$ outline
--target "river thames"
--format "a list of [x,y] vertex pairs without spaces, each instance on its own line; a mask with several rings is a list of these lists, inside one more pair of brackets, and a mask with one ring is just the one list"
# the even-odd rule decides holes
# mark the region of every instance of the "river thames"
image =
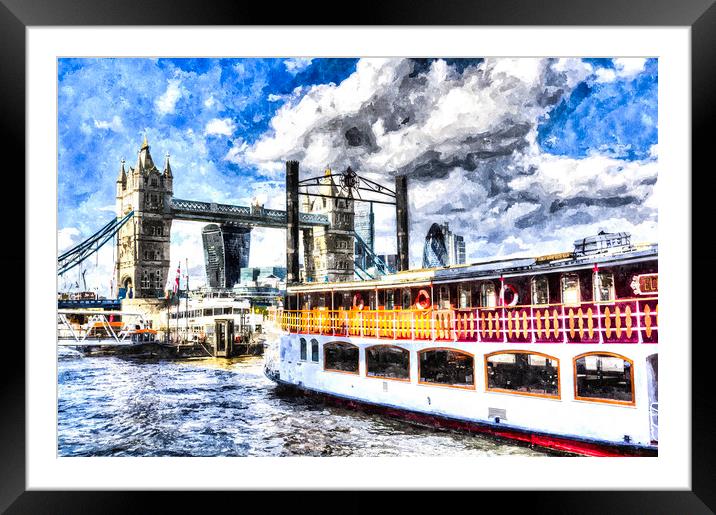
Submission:
[[263,358],[255,356],[229,359],[206,358],[176,361],[154,360],[137,360],[113,357],[86,357],[75,351],[61,348],[58,363],[58,456],[371,456],[483,456],[500,455],[547,456],[552,454],[484,436],[414,426],[398,420],[325,405],[318,400],[276,392],[275,385],[263,375]]

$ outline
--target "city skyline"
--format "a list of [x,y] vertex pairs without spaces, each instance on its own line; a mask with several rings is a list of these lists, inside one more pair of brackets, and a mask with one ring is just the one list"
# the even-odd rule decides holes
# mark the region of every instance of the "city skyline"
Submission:
[[[314,174],[328,165],[341,172],[348,164],[366,176],[392,187],[392,171],[408,174],[411,223],[410,266],[420,267],[424,235],[434,219],[444,220],[465,238],[467,261],[494,256],[536,253],[557,247],[568,250],[573,240],[604,230],[631,232],[635,241],[656,240],[657,118],[657,61],[653,59],[222,59],[60,59],[58,69],[59,148],[58,233],[60,252],[87,237],[114,214],[114,181],[121,157],[131,163],[145,133],[158,161],[171,154],[176,197],[248,205],[255,198],[273,208],[283,208],[283,161],[298,158],[303,173]],[[171,265],[189,258],[192,285],[205,282],[200,223],[174,222],[172,230]],[[285,266],[283,230],[253,230],[250,265]],[[395,253],[393,208],[376,206],[376,253]],[[87,264],[87,278],[107,291],[112,274],[112,250],[105,246],[95,264]],[[397,93],[420,101],[405,103]]]

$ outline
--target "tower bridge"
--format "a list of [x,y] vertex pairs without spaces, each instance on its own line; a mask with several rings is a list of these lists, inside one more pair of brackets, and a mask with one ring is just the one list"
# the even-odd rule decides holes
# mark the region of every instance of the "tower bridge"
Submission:
[[[178,199],[172,198],[169,210],[175,220],[199,221],[210,223],[231,223],[249,227],[264,227],[285,229],[287,221],[286,211],[271,209],[267,209],[260,205],[254,205],[250,207],[211,203]],[[299,213],[299,225],[303,227],[320,227],[331,225],[328,215],[315,213]]]
[[[372,201],[396,205],[399,269],[407,269],[407,190],[405,177],[396,177],[396,192],[369,180],[360,178],[349,168],[344,174],[334,174],[328,168],[322,176],[299,181],[299,162],[290,160],[286,164],[286,211],[265,208],[257,202],[249,207],[173,198],[173,171],[167,154],[162,171],[155,165],[145,136],[134,167],[126,167],[123,158],[116,182],[116,218],[93,236],[63,254],[58,260],[58,272],[62,274],[80,263],[116,234],[116,281],[121,297],[150,300],[164,297],[164,290],[171,267],[170,252],[170,235],[173,220],[192,221],[252,228],[261,227],[286,229],[287,281],[292,284],[299,281],[298,249],[300,231],[304,249],[304,281],[342,281],[355,279],[354,244],[365,245],[354,231],[354,202],[359,201]],[[389,197],[392,201],[360,199],[360,190]],[[375,257],[378,270],[385,274],[387,266]],[[309,187],[316,187],[320,193],[309,193]],[[372,254],[372,248],[363,252]]]

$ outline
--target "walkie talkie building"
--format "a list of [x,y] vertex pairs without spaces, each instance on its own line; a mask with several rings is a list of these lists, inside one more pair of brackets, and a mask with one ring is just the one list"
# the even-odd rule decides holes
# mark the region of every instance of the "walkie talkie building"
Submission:
[[207,286],[214,288],[231,288],[240,281],[240,269],[248,266],[250,247],[250,228],[225,225],[209,224],[203,228],[202,234],[207,282]]

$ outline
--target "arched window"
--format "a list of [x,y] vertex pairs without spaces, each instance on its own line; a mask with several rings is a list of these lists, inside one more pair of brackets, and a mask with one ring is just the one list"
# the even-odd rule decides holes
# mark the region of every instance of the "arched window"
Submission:
[[560,398],[559,377],[559,359],[539,353],[535,353],[516,351],[500,351],[486,356],[486,389],[496,391],[533,395],[546,396],[556,398]]
[[595,302],[604,302],[613,301],[615,298],[614,281],[613,274],[598,271],[594,273],[593,290],[593,298]]
[[497,299],[495,286],[493,282],[483,282],[480,287],[480,307],[495,307],[497,303]]
[[366,348],[366,375],[370,377],[380,377],[385,378],[409,380],[410,374],[410,364],[409,351],[399,347],[387,345],[378,345]]
[[402,290],[402,296],[401,305],[402,309],[410,309],[412,302],[412,298],[411,294],[410,289],[406,288]]
[[388,310],[393,310],[394,308],[394,294],[392,289],[389,289],[385,291],[385,309]]
[[627,358],[617,354],[594,352],[574,357],[575,387],[575,399],[591,401],[609,402],[634,405],[633,374],[633,362]]
[[369,309],[372,310],[376,310],[377,308],[377,302],[376,298],[377,294],[376,291],[370,291],[368,295],[369,299]]
[[162,277],[161,276],[161,271],[159,270],[158,269],[155,273],[155,278],[156,284],[155,288],[159,289],[162,288],[161,281]]
[[419,383],[445,385],[474,389],[474,359],[472,355],[458,350],[443,348],[421,350],[419,354]]
[[459,284],[458,289],[458,303],[459,301],[458,308],[467,308],[471,307],[471,288],[469,284]]
[[547,277],[543,276],[533,277],[531,281],[531,300],[532,304],[537,305],[549,304],[549,286]]
[[439,287],[439,308],[444,309],[450,309],[450,304],[449,289],[447,285],[443,285]]
[[319,360],[319,344],[317,340],[315,339],[311,339],[311,361],[316,362],[316,364]]
[[142,275],[141,287],[144,288],[150,288],[150,284],[148,272],[145,270]]
[[357,374],[359,369],[359,350],[357,346],[344,342],[332,342],[323,345],[324,358],[324,370],[345,372]]
[[564,274],[561,278],[562,302],[564,304],[578,304],[581,300],[579,280],[579,276],[576,274]]
[[305,339],[304,338],[300,338],[300,360],[305,361],[307,360],[307,343]]

